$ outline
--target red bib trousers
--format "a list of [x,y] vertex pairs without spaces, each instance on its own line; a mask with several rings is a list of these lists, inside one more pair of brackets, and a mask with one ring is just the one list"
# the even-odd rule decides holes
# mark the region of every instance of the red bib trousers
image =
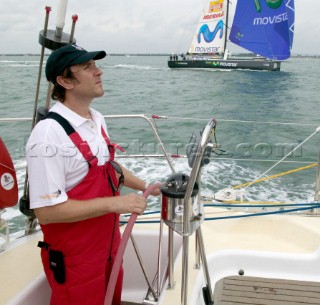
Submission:
[[[49,264],[49,254],[47,249],[42,249],[41,252],[42,261],[47,279],[52,289],[51,301],[50,305],[103,305],[106,289],[113,263],[121,238],[119,227],[119,215],[114,213],[110,213],[102,216],[72,223],[61,223],[41,225],[44,236],[44,242],[53,250],[57,250],[63,253],[65,269],[65,282],[62,284],[57,283]],[[74,132],[68,135],[74,143],[79,149],[88,163],[89,169],[87,174],[83,180],[67,193],[70,199],[83,200],[91,199],[99,197],[110,197],[115,195],[109,183],[109,179],[112,179],[114,185],[118,184],[114,169],[108,162],[102,166],[97,166],[97,158],[93,156],[89,146],[86,142],[81,139],[78,133]],[[123,275],[123,270],[121,270],[118,277],[112,305],[121,305],[121,295]],[[110,161],[114,159],[114,145],[110,143],[109,139],[102,128],[102,133],[109,148],[110,156]]]

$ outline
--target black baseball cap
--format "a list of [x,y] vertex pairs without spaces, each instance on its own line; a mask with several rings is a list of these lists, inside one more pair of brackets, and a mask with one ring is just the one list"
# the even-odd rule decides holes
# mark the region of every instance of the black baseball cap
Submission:
[[84,63],[93,59],[98,60],[103,58],[107,55],[105,51],[97,51],[89,52],[84,49],[83,48],[73,44],[70,44],[53,51],[47,59],[45,71],[47,80],[55,84],[57,76],[61,75],[65,69],[73,65],[80,64]]

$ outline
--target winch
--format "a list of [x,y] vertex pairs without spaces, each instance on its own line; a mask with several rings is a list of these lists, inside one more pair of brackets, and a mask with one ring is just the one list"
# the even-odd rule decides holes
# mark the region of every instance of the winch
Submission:
[[[162,218],[166,224],[179,234],[184,235],[188,235],[192,233],[198,226],[203,214],[198,203],[198,199],[199,187],[197,183],[194,184],[193,190],[190,197],[186,201],[185,196],[186,192],[188,183],[190,181],[190,177],[187,175],[182,173],[178,173],[169,177],[166,182],[161,188],[162,196],[162,208],[161,212]],[[184,218],[184,208],[185,204],[189,206],[187,218],[190,224],[189,228],[190,228],[189,232],[184,232],[183,228]]]

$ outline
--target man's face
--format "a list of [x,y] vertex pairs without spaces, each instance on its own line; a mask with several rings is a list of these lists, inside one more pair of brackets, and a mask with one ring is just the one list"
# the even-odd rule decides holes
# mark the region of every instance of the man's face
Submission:
[[74,77],[73,84],[74,82],[73,91],[75,94],[79,95],[79,98],[83,98],[94,99],[92,98],[103,96],[104,92],[102,84],[101,75],[102,77],[102,72],[95,64],[95,60],[91,60],[83,64],[74,65],[70,68],[72,73]]

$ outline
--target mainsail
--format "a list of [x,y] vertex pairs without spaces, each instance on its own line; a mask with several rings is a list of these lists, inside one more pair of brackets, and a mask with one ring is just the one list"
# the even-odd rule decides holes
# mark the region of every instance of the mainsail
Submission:
[[212,0],[214,1],[209,1],[208,5],[205,9],[204,13],[201,17],[197,27],[196,33],[191,44],[189,51],[189,53],[207,54],[210,53],[224,53],[224,45],[226,32],[225,29],[226,28],[225,23],[227,13],[226,10],[226,4],[227,0]]
[[235,14],[229,38],[231,42],[259,55],[272,59],[284,60],[290,57],[290,55],[293,39],[294,13],[294,0],[238,0]]

